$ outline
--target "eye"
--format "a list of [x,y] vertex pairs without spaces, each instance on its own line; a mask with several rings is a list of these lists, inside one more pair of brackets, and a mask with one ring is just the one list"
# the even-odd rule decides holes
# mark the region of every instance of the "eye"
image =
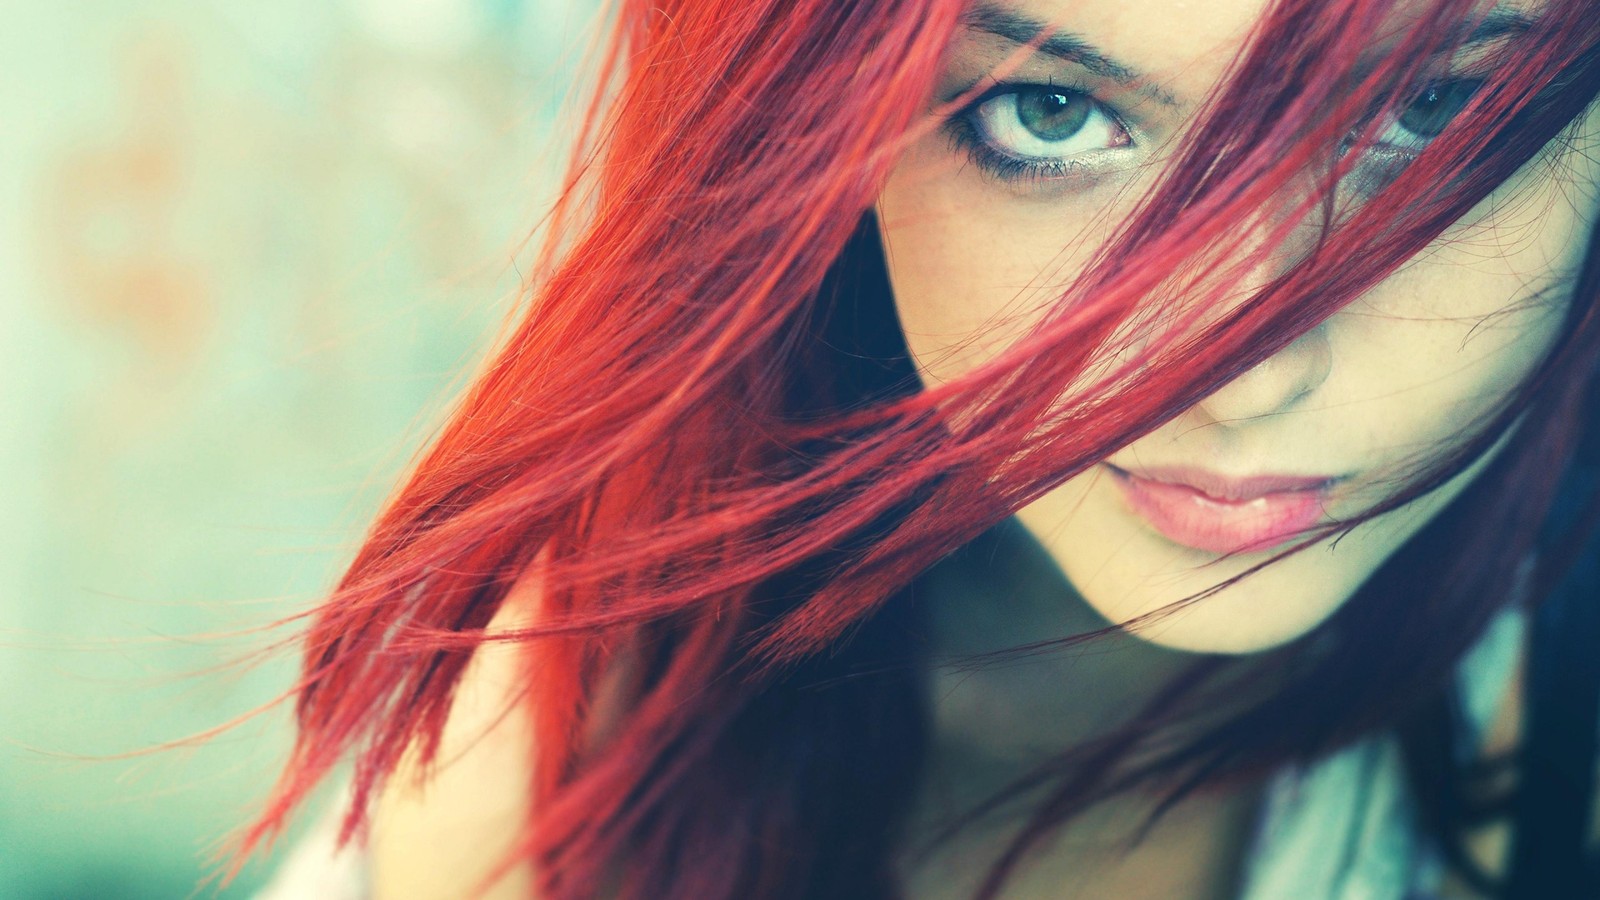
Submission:
[[1482,84],[1480,79],[1455,79],[1428,86],[1407,106],[1399,112],[1377,138],[1376,145],[1419,151],[1445,130],[1449,124],[1464,108]]
[[955,136],[980,166],[1001,178],[1012,179],[1024,176],[1053,177],[1094,165],[1102,153],[1132,146],[1133,142],[1127,129],[1112,111],[1085,92],[1049,85],[1003,85],[955,118]]
[[[1457,78],[1443,80],[1426,86],[1405,107],[1387,113],[1374,140],[1368,145],[1349,175],[1349,186],[1361,196],[1372,197],[1396,179],[1450,124],[1460,114],[1484,82],[1480,78]],[[1352,148],[1356,137],[1353,132],[1339,147],[1338,155],[1343,158]]]

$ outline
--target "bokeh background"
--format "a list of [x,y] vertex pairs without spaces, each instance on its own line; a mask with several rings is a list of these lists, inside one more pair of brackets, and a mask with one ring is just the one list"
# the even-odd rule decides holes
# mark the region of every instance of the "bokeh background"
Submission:
[[[594,16],[588,0],[282,0],[272,3],[82,0],[72,4],[13,4],[0,35],[0,360],[0,726],[0,898],[183,898],[195,892],[209,854],[264,794],[287,748],[288,715],[281,705],[203,744],[142,753],[242,716],[280,694],[292,679],[292,655],[238,664],[281,633],[251,631],[310,605],[335,577],[371,515],[515,303],[524,243],[549,198],[563,147],[559,115]],[[250,896],[271,865],[255,865],[220,896]]]

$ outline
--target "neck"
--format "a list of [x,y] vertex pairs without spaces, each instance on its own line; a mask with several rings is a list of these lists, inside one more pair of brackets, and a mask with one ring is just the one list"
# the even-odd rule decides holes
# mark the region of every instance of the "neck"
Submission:
[[[906,855],[899,864],[915,897],[970,896],[974,873],[984,873],[1013,839],[1038,795],[1027,797],[965,826],[954,841],[936,841],[950,824],[1043,763],[1060,758],[1064,751],[1125,725],[1171,683],[1214,658],[1159,646],[1117,629],[1087,642],[973,666],[969,657],[1096,632],[1111,626],[1072,587],[1048,554],[1016,519],[1007,520],[924,574],[917,584],[928,635],[929,744],[922,783],[908,821]],[[1259,796],[1257,784],[1201,790],[1177,805],[1147,837],[1143,827],[1169,784],[1118,794],[1074,814],[1070,826],[1053,834],[1040,879],[1054,885],[1018,896],[1054,896],[1062,873],[1114,887],[1087,889],[1085,896],[1173,896],[1177,893],[1124,890],[1149,880],[1137,864],[1123,873],[1109,847],[1158,846],[1155,856],[1191,896],[1234,896],[1237,865]],[[1214,673],[1227,679],[1254,669],[1244,657]],[[1233,708],[1212,710],[1184,727],[1200,727]],[[1253,690],[1240,685],[1239,702],[1246,703]],[[1213,886],[1197,895],[1192,888],[1203,882]],[[1131,748],[1135,758],[1150,747]]]
[[929,678],[931,718],[928,788],[944,796],[951,811],[982,798],[1065,749],[1108,733],[1145,707],[1161,689],[1206,658],[1200,655],[1158,646],[1119,630],[1081,644],[975,665],[969,657],[1086,634],[1112,627],[1073,589],[1049,555],[1013,517],[928,571],[918,586],[929,630]]

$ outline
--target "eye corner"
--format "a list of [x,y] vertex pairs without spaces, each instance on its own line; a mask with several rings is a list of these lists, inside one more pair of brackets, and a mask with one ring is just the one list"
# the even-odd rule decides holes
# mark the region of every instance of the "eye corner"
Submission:
[[1484,83],[1484,78],[1472,76],[1454,76],[1436,79],[1423,85],[1387,111],[1384,126],[1374,143],[1420,150],[1450,127],[1478,94]]
[[1143,144],[1124,115],[1089,89],[1050,82],[1000,82],[991,86],[949,117],[948,130],[955,142],[984,173],[999,181],[1061,182],[1070,179],[1091,179],[1122,167],[1120,155]]

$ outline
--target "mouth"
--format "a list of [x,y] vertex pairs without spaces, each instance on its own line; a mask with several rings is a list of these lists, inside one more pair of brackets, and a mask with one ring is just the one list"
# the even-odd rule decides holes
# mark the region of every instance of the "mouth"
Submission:
[[1342,479],[1331,476],[1258,475],[1242,478],[1230,477],[1206,470],[1186,468],[1141,469],[1135,472],[1104,463],[1132,512],[1169,541],[1193,549],[1219,554],[1261,551],[1281,545],[1317,524],[1325,515],[1324,505],[1334,484]]

